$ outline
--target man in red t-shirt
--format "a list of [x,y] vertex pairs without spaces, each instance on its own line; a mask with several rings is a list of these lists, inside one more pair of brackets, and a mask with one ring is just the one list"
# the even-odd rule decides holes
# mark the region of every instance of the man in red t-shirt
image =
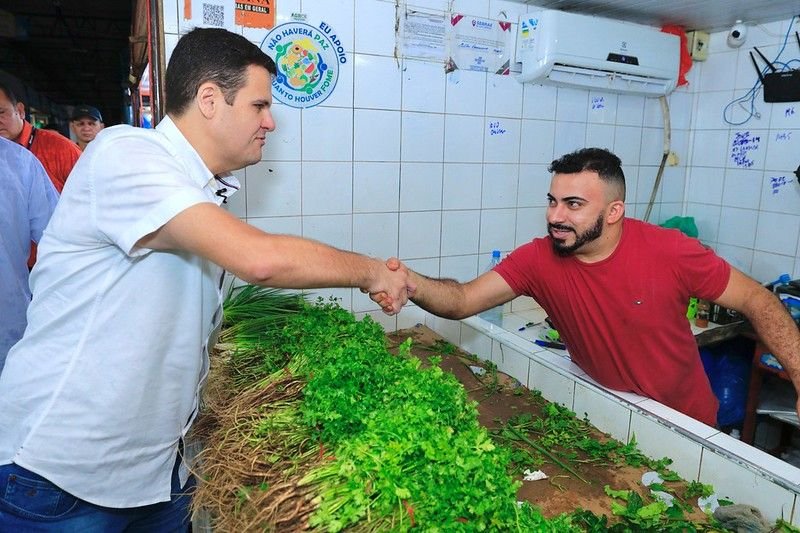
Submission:
[[17,143],[30,150],[42,164],[56,189],[60,194],[69,174],[81,154],[80,149],[67,138],[55,131],[36,128],[25,120],[25,109],[24,105],[10,88],[0,84],[0,136]]
[[[689,323],[685,315],[689,296],[696,296],[742,312],[749,319],[762,339],[790,375],[796,389],[800,389],[800,333],[790,316],[774,295],[693,239],[680,233],[625,217],[625,181],[619,158],[604,149],[588,148],[566,155],[552,163],[549,169],[553,174],[548,197],[547,219],[548,235],[519,247],[492,270],[465,284],[446,279],[432,279],[412,272],[408,294],[419,307],[444,318],[461,319],[509,301],[519,295],[530,295],[543,307],[564,339],[572,360],[598,382],[610,388],[645,395],[712,426],[716,424],[718,404],[705,373]],[[386,305],[384,294],[373,294],[373,300]],[[400,263],[393,258],[388,265],[393,268]]]
[[[31,151],[41,163],[57,191],[61,193],[68,176],[81,154],[81,150],[67,138],[55,131],[36,128],[24,119],[25,115],[25,109],[24,105],[10,88],[0,83],[0,136],[17,143]],[[32,242],[28,265],[30,269],[35,263],[37,248]]]

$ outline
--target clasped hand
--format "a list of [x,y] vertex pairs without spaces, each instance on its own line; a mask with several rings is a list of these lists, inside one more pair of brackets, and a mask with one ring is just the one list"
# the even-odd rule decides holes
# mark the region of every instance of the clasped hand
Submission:
[[379,305],[384,313],[391,316],[399,313],[401,309],[414,294],[416,287],[411,280],[411,271],[395,257],[386,260],[386,269],[382,271],[377,284],[367,289],[362,289],[362,293],[368,293],[370,298]]

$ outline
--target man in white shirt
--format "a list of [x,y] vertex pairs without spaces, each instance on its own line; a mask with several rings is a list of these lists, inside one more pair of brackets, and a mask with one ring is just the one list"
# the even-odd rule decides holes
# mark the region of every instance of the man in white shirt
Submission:
[[408,270],[392,272],[380,261],[298,237],[264,233],[228,213],[218,205],[239,186],[229,172],[260,161],[266,134],[273,130],[271,78],[275,73],[275,62],[243,37],[221,29],[196,29],[184,36],[173,51],[165,77],[167,115],[153,131],[123,126],[110,127],[78,161],[41,242],[38,262],[31,279],[34,296],[24,337],[9,353],[0,386],[0,531],[52,530],[57,531],[186,531],[191,485],[178,450],[197,412],[199,391],[208,369],[207,341],[220,320],[221,278],[225,270],[248,282],[283,288],[352,287],[391,295],[383,311],[395,314],[406,300]]
[[8,350],[22,337],[26,324],[26,311],[31,299],[27,262],[29,255],[31,241],[38,242],[58,200],[58,195],[43,167],[36,157],[26,149],[12,142],[0,137],[0,211],[3,215],[0,219],[0,271],[0,308],[3,318],[0,322],[0,374],[3,368]]

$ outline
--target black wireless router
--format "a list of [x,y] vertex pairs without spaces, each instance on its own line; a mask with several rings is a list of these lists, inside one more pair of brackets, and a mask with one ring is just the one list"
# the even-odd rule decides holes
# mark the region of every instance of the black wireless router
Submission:
[[[760,51],[757,47],[753,48],[770,69],[769,73],[763,75],[752,52],[748,52],[758,75],[759,79],[763,85],[763,96],[764,102],[771,103],[800,101],[800,70],[778,71],[775,67]],[[795,34],[799,48],[800,46],[800,36],[796,31]]]

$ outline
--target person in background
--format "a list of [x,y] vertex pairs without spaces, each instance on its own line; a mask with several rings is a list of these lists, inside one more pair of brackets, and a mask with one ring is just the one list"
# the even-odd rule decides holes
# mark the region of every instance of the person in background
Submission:
[[[742,312],[750,321],[761,339],[783,365],[796,389],[800,389],[800,332],[783,306],[773,294],[695,240],[679,232],[625,217],[625,181],[619,158],[607,150],[589,147],[566,155],[550,164],[552,174],[546,218],[548,234],[516,249],[494,269],[465,284],[449,279],[432,279],[413,272],[410,276],[417,290],[408,292],[411,300],[426,311],[449,319],[460,319],[504,303],[520,295],[532,296],[547,312],[566,345],[572,360],[601,385],[617,390],[633,392],[654,399],[711,426],[716,426],[718,403],[706,376],[686,312],[689,297],[696,296]],[[386,306],[386,294],[371,294],[372,299]],[[395,258],[387,263],[392,269],[400,264]]]
[[61,192],[72,169],[81,153],[80,149],[67,138],[56,131],[36,128],[32,124],[25,120],[25,107],[14,92],[7,86],[0,84],[0,136],[10,140],[30,150],[41,162],[57,191]]
[[100,112],[97,108],[86,105],[81,105],[74,108],[71,118],[70,127],[76,139],[76,143],[81,151],[85,150],[88,145],[104,127],[102,116]]
[[0,322],[0,375],[3,369],[8,350],[22,337],[26,324],[26,311],[31,300],[31,294],[28,281],[29,273],[26,263],[30,250],[30,243],[39,241],[57,203],[58,195],[39,161],[24,148],[0,137],[0,213],[4,213],[0,220],[0,280],[0,308],[3,318]]
[[260,162],[267,134],[273,130],[271,81],[276,72],[275,62],[246,38],[225,30],[201,28],[182,36],[171,55],[165,77],[166,115],[153,131],[124,125],[107,128],[80,158],[40,244],[41,256],[31,276],[33,299],[24,336],[9,352],[0,385],[0,531],[179,531],[188,529],[192,483],[180,450],[199,408],[199,394],[208,369],[208,342],[221,319],[223,274],[228,271],[246,282],[280,288],[357,287],[370,292],[384,292],[393,300],[383,311],[394,315],[406,301],[408,270],[390,271],[382,261],[299,237],[266,233],[238,219],[219,205],[240,186],[230,172]]

